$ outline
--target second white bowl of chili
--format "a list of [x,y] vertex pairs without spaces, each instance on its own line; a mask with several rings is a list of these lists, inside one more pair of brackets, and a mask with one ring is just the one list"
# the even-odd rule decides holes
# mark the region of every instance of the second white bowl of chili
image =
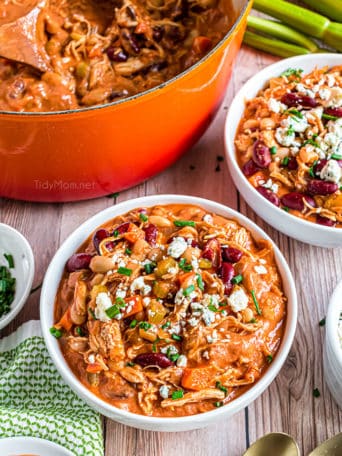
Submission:
[[156,195],[130,200],[111,207],[97,214],[83,224],[63,243],[50,264],[43,283],[40,310],[43,333],[50,354],[62,377],[78,395],[99,412],[121,423],[138,428],[157,431],[184,431],[203,427],[221,418],[232,416],[256,399],[270,384],[284,364],[293,340],[297,321],[297,301],[294,280],[283,255],[264,232],[245,217],[224,205],[196,197],[176,195]]
[[[326,75],[325,71],[342,64],[341,54],[321,54],[318,61],[315,54],[285,59],[265,68],[250,79],[235,96],[228,113],[225,128],[225,145],[228,164],[233,181],[247,202],[259,216],[275,228],[287,235],[303,242],[322,247],[337,247],[342,245],[342,82],[341,69]],[[310,72],[324,68],[322,72]]]

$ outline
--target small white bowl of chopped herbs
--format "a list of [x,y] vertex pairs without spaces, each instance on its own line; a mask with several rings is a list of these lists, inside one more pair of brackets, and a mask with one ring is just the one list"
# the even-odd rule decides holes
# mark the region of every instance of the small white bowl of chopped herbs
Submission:
[[329,304],[326,320],[325,352],[324,357],[324,375],[326,383],[333,397],[342,410],[342,281],[340,281],[334,291]]
[[34,275],[34,256],[30,245],[24,236],[12,227],[6,224],[0,223],[0,329],[4,328],[19,312],[23,306],[30,292]]

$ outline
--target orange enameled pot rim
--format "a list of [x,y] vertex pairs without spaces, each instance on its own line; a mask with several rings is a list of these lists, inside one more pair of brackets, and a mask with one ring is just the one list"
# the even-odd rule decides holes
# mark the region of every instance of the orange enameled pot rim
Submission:
[[21,116],[27,117],[31,116],[38,117],[44,117],[60,115],[67,115],[81,113],[98,110],[111,107],[130,102],[149,95],[170,85],[174,82],[184,77],[189,73],[198,68],[203,63],[209,59],[219,49],[225,45],[225,44],[233,34],[238,26],[240,25],[243,18],[252,6],[253,0],[245,0],[245,4],[236,20],[225,36],[221,39],[213,49],[201,59],[192,66],[163,83],[150,89],[131,96],[127,98],[122,99],[109,103],[92,106],[85,108],[58,111],[44,112],[28,112],[0,111],[0,114],[7,117],[12,116],[22,117]]

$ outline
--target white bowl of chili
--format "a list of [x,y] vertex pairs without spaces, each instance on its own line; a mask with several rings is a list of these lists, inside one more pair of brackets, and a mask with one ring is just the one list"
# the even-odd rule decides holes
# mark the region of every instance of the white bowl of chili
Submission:
[[23,307],[30,292],[34,275],[34,256],[30,245],[24,236],[12,227],[6,224],[0,223],[0,317],[0,330],[8,325],[16,316]]
[[[50,354],[56,366],[66,383],[86,402],[101,413],[123,424],[142,429],[158,431],[184,431],[204,427],[217,420],[229,417],[241,410],[257,398],[268,387],[280,370],[286,359],[294,337],[297,318],[297,300],[294,280],[284,257],[268,236],[255,224],[242,215],[222,204],[196,197],[176,195],[156,195],[130,200],[111,207],[97,214],[84,223],[72,233],[59,249],[52,260],[46,274],[43,284],[41,295],[40,312],[43,334]],[[85,248],[86,244],[93,242],[89,235],[94,232],[98,233],[99,226],[105,224],[107,230],[109,221],[118,216],[129,212],[129,217],[132,213],[139,214],[140,223],[152,223],[151,211],[158,205],[158,211],[161,205],[178,205],[196,206],[201,213],[211,215],[206,218],[200,218],[207,223],[214,223],[223,217],[230,220],[231,226],[239,227],[239,232],[242,236],[254,241],[246,241],[246,248],[257,249],[268,253],[259,265],[258,273],[265,273],[265,268],[269,268],[277,275],[268,279],[272,281],[276,279],[278,285],[282,290],[279,295],[280,302],[274,295],[274,302],[279,302],[279,306],[272,303],[273,308],[266,311],[265,299],[253,291],[248,297],[248,302],[252,309],[252,313],[257,315],[257,319],[248,320],[248,324],[261,324],[264,318],[276,318],[277,311],[281,312],[282,318],[281,330],[283,335],[273,345],[274,355],[269,355],[265,360],[261,377],[248,389],[238,390],[242,393],[222,407],[213,407],[213,398],[210,403],[210,410],[203,413],[198,412],[189,416],[173,416],[172,410],[164,416],[144,416],[142,411],[134,413],[130,411],[126,396],[116,396],[116,407],[90,390],[86,380],[79,380],[64,357],[58,340],[51,334],[50,329],[54,327],[52,332],[56,335],[56,328],[59,332],[57,336],[62,337],[62,344],[64,343],[62,326],[56,325],[56,316],[53,302],[59,303],[63,302],[58,294],[59,287],[62,279],[69,277],[65,268],[66,262],[71,265],[68,259],[82,246],[83,252],[93,253],[90,247]],[[99,301],[96,297],[96,308],[87,316],[88,320],[86,328],[90,329],[89,322],[92,328],[97,324],[94,318],[100,319],[99,326],[102,321],[99,305],[104,306],[103,295]],[[178,237],[168,240],[168,254],[175,258],[180,254],[175,251],[180,247],[179,234]],[[139,329],[139,335],[142,327],[141,322],[137,316],[139,328],[137,326],[137,320],[132,320],[128,324],[130,328]],[[227,389],[221,389],[215,384],[211,391],[221,396],[225,396]],[[235,279],[235,284],[248,279],[251,277],[249,273],[244,279],[241,264],[235,273],[241,272],[239,281]],[[170,338],[178,344],[181,338],[175,333],[170,334]],[[120,234],[119,226],[110,224],[114,229],[112,237]],[[124,275],[129,270],[121,265],[117,272]],[[242,257],[247,263],[252,260],[245,252]],[[210,324],[216,319],[225,318],[228,313],[215,317]],[[172,400],[178,399],[179,390],[176,390],[176,395],[172,394]],[[183,291],[182,296],[189,296],[188,287]],[[118,321],[123,322],[127,315],[122,314]],[[78,361],[74,360],[74,366],[84,361],[81,357]],[[182,229],[184,223],[179,224],[179,220],[174,225]],[[193,229],[193,225],[200,222],[192,222],[184,225],[189,226]],[[184,261],[180,260],[177,267],[184,266]],[[138,208],[146,208],[142,216]],[[134,249],[133,245],[129,250],[129,256]],[[196,278],[199,290],[201,282]],[[233,268],[238,268],[239,260]],[[121,224],[126,220],[121,217]],[[201,319],[201,325],[205,329],[204,324]],[[215,260],[211,257],[213,266]],[[285,295],[287,302],[286,306],[284,297]],[[61,314],[65,315],[65,308]],[[135,363],[139,363],[136,356]],[[209,221],[211,216],[214,222]],[[159,396],[164,397],[161,391]],[[88,359],[90,364],[94,361]],[[154,350],[152,345],[151,355]],[[134,391],[130,386],[130,392]],[[222,405],[222,401],[216,403]],[[200,318],[205,320],[204,315]],[[132,368],[131,362],[128,367]],[[235,309],[237,313],[240,309]],[[145,222],[146,218],[150,220]],[[132,387],[137,389],[136,385]],[[243,244],[242,240],[238,241]],[[158,355],[162,354],[161,350]],[[140,373],[143,371],[138,369]],[[119,311],[126,312],[126,310]]]
[[325,352],[323,366],[324,364],[324,375],[325,381],[334,399],[342,410],[342,281],[340,281],[333,293],[331,297],[326,318]]
[[[284,234],[306,243],[329,248],[342,246],[342,229],[340,201],[342,197],[341,188],[342,171],[341,167],[342,161],[338,160],[342,146],[341,113],[342,79],[317,73],[318,83],[314,77],[308,79],[304,76],[317,68],[341,66],[341,54],[321,54],[318,61],[316,54],[311,54],[282,60],[265,68],[248,80],[236,95],[228,112],[225,127],[225,144],[227,160],[232,179],[246,201],[261,218]],[[336,142],[328,146],[328,136]],[[334,224],[328,217],[340,220]],[[322,187],[319,194],[315,186]],[[333,167],[336,175],[330,174]],[[272,89],[268,87],[272,79]],[[335,107],[327,105],[335,102]],[[336,92],[336,100],[332,100]]]

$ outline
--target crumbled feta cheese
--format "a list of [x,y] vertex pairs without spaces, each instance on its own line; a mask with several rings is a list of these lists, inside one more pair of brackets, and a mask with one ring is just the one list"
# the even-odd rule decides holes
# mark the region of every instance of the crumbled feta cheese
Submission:
[[176,362],[177,366],[180,367],[186,367],[187,365],[187,357],[184,355],[180,355]]
[[337,136],[341,138],[342,136],[342,118],[340,118],[335,121],[330,120],[327,124],[327,125],[329,132],[336,134]]
[[203,219],[206,223],[211,224],[213,223],[213,217],[209,214],[205,214],[203,218]]
[[262,185],[265,188],[267,188],[271,190],[275,193],[277,193],[279,187],[278,184],[273,183],[272,179],[268,179],[267,182]]
[[266,264],[267,262],[265,259],[261,258],[260,257],[259,262],[262,264]]
[[144,297],[143,299],[143,303],[144,307],[146,307],[150,304],[151,300],[152,299],[148,297]]
[[160,350],[161,353],[166,354],[177,354],[178,352],[178,350],[176,346],[172,345],[169,345],[162,347]]
[[126,266],[126,262],[124,260],[120,260],[118,263],[118,267],[121,268],[125,268]]
[[195,272],[196,271],[199,269],[199,265],[198,260],[196,257],[192,256],[191,263],[192,266]]
[[331,90],[331,94],[328,101],[328,106],[333,107],[338,107],[342,106],[342,89],[339,87],[333,87]]
[[141,291],[143,295],[146,295],[150,293],[152,289],[151,286],[146,284],[143,277],[141,276],[133,280],[130,287],[131,292],[133,293],[138,290],[139,291]]
[[333,87],[335,83],[335,77],[331,74],[327,74],[326,76],[327,80],[327,84],[329,87]]
[[163,385],[159,388],[159,392],[160,396],[164,399],[167,399],[169,396],[169,387],[165,385]]
[[168,332],[171,334],[179,334],[181,332],[181,328],[180,323],[178,323],[174,325],[168,329]]
[[186,299],[186,298],[183,293],[183,289],[181,287],[176,294],[174,300],[175,304],[179,305],[183,303]]
[[203,309],[203,305],[197,302],[192,302],[190,305],[191,309],[197,311],[202,311]]
[[293,145],[298,145],[296,144],[295,133],[291,131],[290,132],[287,128],[283,128],[279,127],[278,129],[277,127],[275,134],[275,138],[279,144],[280,144],[285,147],[289,147]]
[[215,330],[214,330],[211,335],[207,335],[206,338],[208,343],[213,343],[217,341],[218,339],[217,331]]
[[176,267],[170,267],[167,272],[170,274],[176,274],[178,270],[177,269]]
[[96,305],[95,310],[94,312],[97,319],[103,322],[108,322],[112,319],[108,317],[105,311],[111,307],[113,306],[112,302],[109,295],[104,292],[100,292],[96,297]]
[[296,85],[296,90],[301,93],[307,96],[314,98],[315,95],[313,91],[306,87],[301,83],[300,83]]
[[246,308],[248,304],[248,297],[245,292],[242,288],[238,287],[231,294],[228,298],[228,302],[230,306],[234,312],[238,312]]
[[167,253],[174,258],[178,258],[184,253],[188,246],[187,242],[186,241],[183,237],[175,237],[172,241],[170,245],[169,244]]
[[191,317],[188,321],[189,325],[193,327],[197,326],[197,325],[199,321],[199,320],[193,317]]
[[268,101],[268,107],[271,112],[278,113],[285,111],[287,108],[287,106],[273,98],[270,98]]
[[322,88],[324,89],[319,90],[319,97],[323,100],[328,100],[330,97],[331,93],[330,89],[326,88]]
[[118,298],[122,298],[122,299],[126,297],[126,291],[127,290],[118,288],[116,291],[116,297]]
[[95,356],[94,354],[90,354],[88,357],[88,361],[90,364],[94,364],[96,360],[95,361]]
[[323,112],[323,107],[321,106],[319,106],[315,108],[307,111],[304,113],[303,111],[303,113],[308,121],[312,121],[313,122],[317,121],[317,118],[321,119]]
[[337,183],[341,180],[342,174],[342,170],[336,160],[328,160],[328,161],[321,171],[320,174],[321,179],[332,182]]
[[267,270],[264,266],[260,265],[262,266],[255,265],[257,266],[254,266],[254,270],[259,274],[264,275],[262,274],[267,274]]
[[281,126],[287,128],[291,128],[296,132],[304,132],[308,127],[308,123],[306,117],[304,116],[301,118],[294,115],[293,116],[289,116],[281,121]]
[[207,350],[202,353],[202,357],[208,360],[210,359],[208,351]]
[[208,326],[215,321],[215,313],[206,308],[204,308],[203,311],[202,318],[207,327]]
[[209,294],[205,293],[203,296],[201,303],[205,306],[213,305],[218,308],[220,300],[220,296],[217,294]]

